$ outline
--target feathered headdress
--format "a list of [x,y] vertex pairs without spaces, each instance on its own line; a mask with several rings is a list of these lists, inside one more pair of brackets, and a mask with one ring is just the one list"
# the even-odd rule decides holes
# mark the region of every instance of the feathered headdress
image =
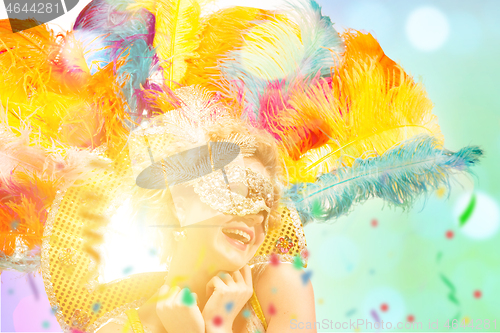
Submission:
[[[471,173],[471,168],[484,153],[476,146],[465,147],[456,152],[447,150],[429,99],[421,83],[416,82],[397,64],[385,55],[377,41],[368,33],[350,30],[339,34],[314,0],[304,0],[280,12],[235,6],[202,17],[203,8],[209,1],[179,0],[93,0],[79,15],[72,31],[57,36],[44,25],[12,34],[6,20],[0,21],[0,97],[2,118],[0,132],[0,233],[0,267],[30,272],[39,270],[40,253],[45,223],[57,191],[67,187],[84,184],[88,173],[103,169],[103,163],[128,160],[123,156],[130,131],[154,116],[179,108],[174,89],[187,86],[210,92],[234,114],[250,126],[269,132],[278,144],[286,182],[281,204],[296,208],[303,224],[313,221],[331,221],[348,212],[357,203],[377,196],[396,206],[409,207],[416,197],[442,186],[450,186],[450,178],[457,172]],[[64,318],[76,318],[85,328],[89,321],[75,313],[65,314]],[[298,215],[284,213],[297,224]]]

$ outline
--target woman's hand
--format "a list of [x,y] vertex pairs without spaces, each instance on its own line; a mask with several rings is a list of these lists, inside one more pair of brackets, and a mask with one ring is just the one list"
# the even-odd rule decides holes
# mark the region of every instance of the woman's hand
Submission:
[[253,294],[253,288],[251,270],[249,266],[245,265],[241,270],[237,271],[232,274],[222,273],[212,278],[206,286],[208,300],[203,310],[202,314],[205,321],[206,333],[232,332],[232,326],[236,317],[243,307]]
[[171,288],[167,285],[163,285],[159,290],[158,297],[159,299],[156,306],[156,312],[162,323],[165,329],[169,333],[205,333],[205,324],[200,310],[196,303],[197,295],[189,291],[189,289],[185,288],[181,290],[178,286]]

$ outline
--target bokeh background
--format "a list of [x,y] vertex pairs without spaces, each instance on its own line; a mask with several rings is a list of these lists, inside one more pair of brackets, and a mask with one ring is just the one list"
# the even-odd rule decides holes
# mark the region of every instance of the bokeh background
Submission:
[[[444,325],[447,320],[457,319],[470,327],[457,327],[451,331],[500,331],[500,177],[496,174],[500,169],[500,64],[500,2],[495,0],[470,1],[448,0],[419,1],[381,0],[318,0],[339,31],[350,28],[368,31],[376,36],[387,55],[399,63],[412,75],[424,84],[431,99],[435,104],[434,113],[438,116],[446,147],[455,151],[468,144],[480,145],[486,152],[480,165],[474,168],[477,177],[457,177],[451,193],[441,190],[420,201],[410,210],[391,209],[378,200],[372,200],[355,208],[351,214],[326,225],[309,225],[305,229],[310,256],[308,268],[315,291],[317,321],[325,320],[342,323],[356,320],[392,322],[394,331],[420,331],[416,329],[396,329],[397,322],[422,322],[424,331],[450,331]],[[60,332],[59,327],[51,311],[40,276],[32,277],[4,271],[1,276],[1,332]],[[65,16],[53,22],[55,29],[68,29],[79,11],[88,1],[80,1],[77,7]],[[274,8],[285,1],[232,1],[219,1],[220,6],[232,4]],[[322,329],[318,331],[391,331],[391,329],[375,330],[360,325],[359,329]],[[438,329],[429,328],[429,321],[439,323]],[[4,9],[0,4],[0,18],[7,18]]]

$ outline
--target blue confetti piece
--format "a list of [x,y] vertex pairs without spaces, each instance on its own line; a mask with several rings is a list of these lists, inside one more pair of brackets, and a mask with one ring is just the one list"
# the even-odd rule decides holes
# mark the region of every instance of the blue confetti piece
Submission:
[[19,220],[13,220],[11,223],[11,229],[14,231],[16,231],[20,223]]
[[100,302],[97,302],[93,304],[92,307],[92,311],[95,313],[99,311],[101,307],[101,306]]
[[349,310],[346,314],[346,317],[349,317],[356,313],[356,309],[352,308],[354,309]]
[[133,271],[133,267],[131,266],[129,266],[125,268],[124,267],[123,274],[126,275]]
[[309,281],[312,274],[312,271],[305,271],[307,272],[303,272],[302,275],[301,274],[303,284],[306,285]]
[[60,309],[58,305],[57,305],[53,306],[51,306],[51,312],[54,316]]
[[44,329],[48,329],[50,326],[50,322],[48,321],[43,321],[42,326]]
[[234,303],[232,302],[227,302],[225,306],[226,310],[228,313],[231,312],[234,306]]
[[13,295],[14,293],[14,291],[11,287],[8,291],[9,296],[10,295]]

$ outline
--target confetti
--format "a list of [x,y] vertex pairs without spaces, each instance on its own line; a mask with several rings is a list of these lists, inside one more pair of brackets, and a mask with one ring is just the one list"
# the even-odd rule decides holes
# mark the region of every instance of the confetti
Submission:
[[479,290],[475,290],[473,294],[476,299],[477,299],[481,298],[482,294],[483,293]]
[[277,292],[277,288],[275,287],[274,286],[271,290],[273,294],[276,294]]
[[183,289],[182,301],[183,305],[188,306],[192,306],[196,302],[195,298],[188,287]]
[[150,255],[152,256],[156,256],[157,254],[157,250],[155,248],[151,248],[149,252]]
[[19,220],[13,220],[11,223],[11,229],[14,231],[16,231],[20,223]]
[[60,309],[58,305],[57,305],[53,306],[51,306],[51,312],[54,316]]
[[303,263],[300,257],[301,256],[295,255],[293,263],[293,267],[297,269],[301,269],[303,267]]
[[179,283],[180,282],[181,282],[187,279],[185,276],[176,276],[172,279],[171,286],[169,287],[174,287],[178,285]]
[[[445,283],[450,290],[449,294],[448,295],[448,299],[453,303],[458,306],[460,305],[459,301],[457,299],[455,294],[456,290],[455,286],[442,274],[440,274],[440,276],[441,280]],[[451,319],[457,319],[457,321],[460,316],[460,311]]]
[[133,271],[133,267],[131,266],[129,266],[123,269],[123,274],[126,275],[132,272]]
[[37,289],[34,281],[32,276],[29,273],[28,276],[28,281],[31,289],[32,289],[35,299],[38,300],[39,296],[38,289]]
[[309,255],[309,251],[306,249],[304,249],[301,254],[301,255],[304,260],[308,259]]
[[380,322],[380,319],[377,313],[373,308],[370,313],[373,318],[376,322]]
[[381,304],[380,308],[382,312],[387,312],[389,307],[388,306],[386,303],[382,303],[384,304]]
[[276,314],[276,310],[275,306],[271,303],[268,308],[268,311],[271,316],[275,315]]
[[354,308],[350,310],[346,313],[346,317],[349,317],[356,313],[356,309]]
[[322,305],[324,302],[325,301],[321,298],[318,299],[318,304]]
[[377,219],[372,219],[371,224],[372,227],[377,227],[378,226],[378,222]]
[[217,327],[221,326],[223,322],[222,317],[218,316],[215,316],[212,321],[213,325]]
[[217,269],[216,265],[215,264],[211,264],[208,269],[209,273],[209,274],[213,274]]
[[44,321],[42,322],[42,326],[44,329],[48,329],[50,326],[50,322],[48,321]]
[[297,315],[296,314],[292,314],[291,316],[291,320],[296,319],[297,319]]
[[232,302],[227,302],[225,306],[226,310],[228,313],[231,312],[234,306],[234,303]]
[[446,238],[451,239],[455,236],[454,235],[453,231],[449,230],[448,230],[445,235],[446,235]]
[[414,316],[410,314],[410,315],[407,316],[407,321],[410,322],[414,322],[415,318]]
[[95,313],[99,311],[101,307],[101,303],[99,302],[97,302],[93,304],[92,307],[92,311]]
[[473,194],[470,201],[468,205],[462,214],[459,218],[459,223],[460,227],[463,227],[467,222],[470,218],[473,212],[476,205],[476,195],[474,192]]
[[14,293],[14,289],[10,288],[8,291],[9,296],[10,295],[13,295]]
[[439,187],[436,192],[436,194],[438,198],[442,198],[446,192],[446,188],[444,187]]
[[276,253],[272,253],[270,256],[270,261],[271,265],[276,266],[280,264],[280,261],[278,255]]
[[249,310],[247,309],[245,309],[242,313],[243,317],[245,318],[249,318],[251,314]]
[[301,276],[303,284],[306,285],[309,281],[311,277],[312,273],[312,271],[308,270],[310,271],[303,272]]

